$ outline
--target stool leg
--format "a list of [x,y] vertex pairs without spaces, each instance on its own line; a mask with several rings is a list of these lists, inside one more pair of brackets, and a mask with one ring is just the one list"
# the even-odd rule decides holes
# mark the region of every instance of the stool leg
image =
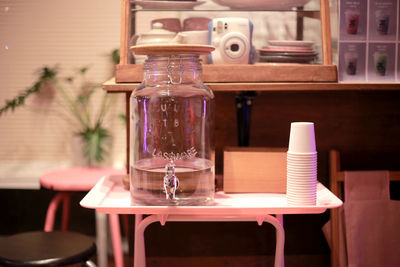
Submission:
[[71,194],[69,193],[65,193],[63,200],[63,208],[62,219],[61,230],[63,231],[67,231],[68,229],[69,216],[70,206],[70,202]]
[[54,227],[54,224],[55,216],[59,203],[64,199],[65,195],[65,193],[57,193],[53,198],[49,204],[46,216],[44,230],[45,232],[49,232],[53,231]]
[[113,246],[114,259],[115,263],[115,267],[123,267],[124,263],[123,262],[123,258],[122,243],[120,230],[119,219],[118,214],[109,214],[109,221],[111,233],[111,237]]
[[98,267],[94,264],[95,263],[90,260],[89,260],[87,261],[86,262],[82,264],[82,266],[89,267]]
[[96,220],[96,236],[97,254],[97,258],[98,266],[101,267],[107,267],[108,262],[107,253],[107,215],[103,213],[101,213],[96,210],[95,212]]

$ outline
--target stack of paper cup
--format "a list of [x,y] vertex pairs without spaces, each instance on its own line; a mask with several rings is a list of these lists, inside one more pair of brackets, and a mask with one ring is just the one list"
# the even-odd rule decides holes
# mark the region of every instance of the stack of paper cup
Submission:
[[295,122],[291,124],[289,143],[289,146],[287,154],[287,199],[288,205],[296,205],[307,206],[316,204],[317,165],[317,155],[315,141],[314,124],[310,122]]

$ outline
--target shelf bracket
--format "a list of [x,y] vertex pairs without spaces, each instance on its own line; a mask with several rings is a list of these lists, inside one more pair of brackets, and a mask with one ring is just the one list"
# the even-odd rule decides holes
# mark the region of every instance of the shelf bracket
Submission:
[[161,225],[164,226],[168,218],[168,214],[159,214],[161,215],[157,215],[158,219],[159,220]]
[[265,215],[260,215],[256,217],[257,222],[260,227],[263,223],[265,219]]

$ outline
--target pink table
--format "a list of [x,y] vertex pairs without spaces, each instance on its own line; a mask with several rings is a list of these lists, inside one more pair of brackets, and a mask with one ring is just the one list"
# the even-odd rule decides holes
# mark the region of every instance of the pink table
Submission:
[[[40,185],[45,188],[56,191],[57,193],[50,202],[47,212],[45,222],[44,231],[48,232],[53,230],[55,217],[58,206],[63,203],[61,231],[66,231],[68,228],[70,199],[72,193],[79,191],[87,192],[92,189],[101,178],[106,175],[122,175],[126,171],[112,168],[101,168],[79,167],[71,167],[69,168],[59,169],[45,174],[40,177]],[[104,234],[104,229],[98,229],[97,242],[98,250],[99,266],[107,266],[107,253],[106,238]],[[116,241],[113,239],[114,257],[116,262],[116,266],[121,267],[123,266],[123,258],[120,237]],[[118,236],[120,232],[119,225],[118,215],[113,215],[109,217],[111,232],[115,232],[114,236]],[[96,212],[96,224],[97,228],[105,228],[105,223],[102,223],[103,219]]]
[[[137,214],[136,219],[134,251],[134,267],[145,267],[145,258],[144,231],[149,224],[158,221],[163,225],[168,221],[256,221],[260,226],[264,221],[273,225],[276,229],[277,237],[276,241],[275,262],[275,267],[284,267],[284,243],[283,214],[310,214],[321,213],[330,208],[336,208],[342,205],[342,201],[321,184],[318,182],[317,191],[317,204],[314,206],[288,206],[285,194],[226,194],[222,192],[215,193],[215,203],[210,206],[149,206],[131,205],[130,192],[123,187],[121,176],[109,176],[101,179],[91,191],[84,197],[80,203],[84,207],[94,209],[100,212],[111,214]],[[145,219],[141,219],[143,214],[150,214]],[[276,214],[276,216],[271,216],[271,214]]]

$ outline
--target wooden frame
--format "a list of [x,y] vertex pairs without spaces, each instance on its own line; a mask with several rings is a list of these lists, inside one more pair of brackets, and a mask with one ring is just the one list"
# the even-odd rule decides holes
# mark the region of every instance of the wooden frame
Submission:
[[[331,33],[330,26],[330,19],[329,0],[320,0],[320,12],[305,11],[300,8],[297,14],[297,21],[298,25],[297,30],[298,36],[302,36],[303,20],[304,16],[321,20],[321,36],[323,63],[321,65],[309,64],[288,64],[266,63],[258,64],[216,65],[204,65],[203,78],[204,82],[282,82],[337,82],[337,68],[332,63]],[[115,79],[117,83],[126,82],[141,82],[143,76],[142,71],[142,66],[133,64],[129,64],[130,51],[129,50],[129,43],[132,26],[131,22],[135,15],[131,13],[130,4],[130,0],[122,0],[121,20],[120,57],[120,64],[116,66]],[[251,76],[247,75],[238,76],[238,73],[252,74]]]
[[[341,170],[340,159],[340,155],[339,151],[335,150],[331,150],[330,153],[330,190],[338,197],[343,200],[343,193],[342,186],[345,180],[344,171]],[[339,267],[339,226],[338,209],[332,209],[331,212],[331,267]],[[389,171],[389,176],[391,181],[400,181],[400,171]]]

